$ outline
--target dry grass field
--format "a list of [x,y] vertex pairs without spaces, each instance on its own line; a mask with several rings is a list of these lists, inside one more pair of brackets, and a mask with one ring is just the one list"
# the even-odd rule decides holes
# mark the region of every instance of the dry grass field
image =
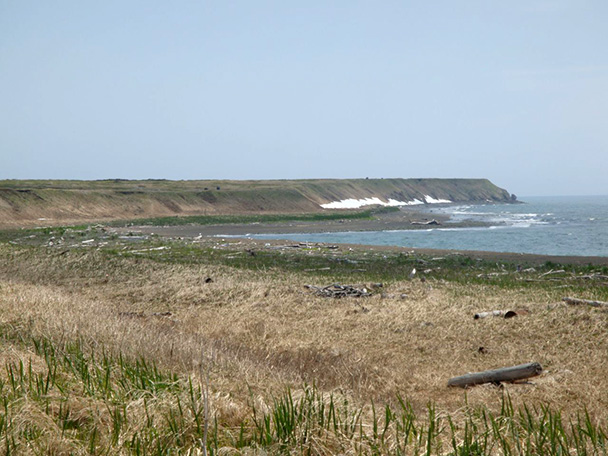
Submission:
[[[608,313],[600,308],[565,305],[563,296],[607,300],[606,266],[579,267],[545,264],[525,273],[515,273],[515,265],[490,263],[455,255],[435,259],[397,250],[392,253],[365,248],[265,244],[248,241],[148,239],[133,241],[91,228],[83,233],[38,231],[0,244],[0,345],[0,452],[7,454],[251,454],[266,453],[361,454],[605,454],[608,411]],[[535,361],[543,364],[543,374],[524,383],[478,386],[466,389],[446,387],[449,377]],[[334,299],[315,295],[306,285],[324,286],[334,283],[356,285],[372,291],[369,297]],[[473,319],[478,311],[520,309],[529,311],[514,318]],[[412,279],[407,274],[414,266],[419,271]]]

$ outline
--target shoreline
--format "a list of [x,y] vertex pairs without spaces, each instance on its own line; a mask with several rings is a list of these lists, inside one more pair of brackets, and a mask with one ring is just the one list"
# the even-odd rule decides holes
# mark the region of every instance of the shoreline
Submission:
[[[182,225],[162,226],[136,225],[128,227],[112,228],[121,232],[130,231],[138,231],[148,235],[152,233],[164,236],[173,236],[194,237],[199,235],[206,236],[242,236],[262,234],[294,234],[346,232],[382,231],[428,229],[429,227],[458,228],[487,227],[491,224],[469,221],[461,222],[450,222],[450,216],[446,214],[415,210],[408,208],[392,213],[378,214],[372,219],[347,219],[316,221],[302,221],[268,222],[237,224],[196,225]],[[435,224],[425,224],[436,220]]]
[[[302,245],[319,246],[331,246],[336,245],[343,249],[365,252],[370,251],[392,253],[403,253],[434,257],[460,256],[500,262],[533,266],[539,266],[549,262],[561,265],[570,265],[583,266],[587,265],[598,266],[608,266],[608,257],[587,256],[565,255],[567,256],[538,254],[530,253],[500,252],[491,251],[438,249],[405,247],[386,245],[351,244],[310,242],[306,243],[282,239],[256,239],[244,237],[231,237],[229,241],[237,241],[244,251],[255,247],[261,250],[273,250],[280,246]],[[227,241],[219,236],[207,239]]]
[[[468,222],[449,222],[450,215],[406,210],[398,213],[382,214],[371,220],[347,220],[311,222],[258,223],[250,224],[158,226],[149,226],[113,227],[108,229],[119,234],[135,233],[173,238],[185,238],[217,240],[225,241],[224,236],[250,248],[263,249],[288,244],[298,244],[297,241],[281,239],[281,235],[291,234],[405,230],[430,229],[425,225],[412,225],[411,222],[423,222],[435,219],[440,225],[429,225],[433,228],[464,228],[487,227],[492,226],[486,223]],[[490,260],[537,265],[549,262],[562,264],[608,266],[608,257],[595,256],[555,255],[528,253],[420,248],[388,245],[338,244],[343,247],[355,250],[370,250],[392,252],[406,252],[434,256],[459,255]],[[277,236],[272,239],[254,239],[247,236],[267,233]],[[324,245],[324,243],[310,242],[311,245]]]

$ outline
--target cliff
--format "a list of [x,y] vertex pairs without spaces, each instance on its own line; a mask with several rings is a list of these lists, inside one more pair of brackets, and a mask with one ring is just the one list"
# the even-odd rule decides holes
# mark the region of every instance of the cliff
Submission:
[[328,211],[321,206],[346,200],[378,199],[383,204],[425,204],[439,200],[457,203],[511,202],[510,193],[485,179],[333,179],[242,181],[204,180],[197,181],[137,180],[114,179],[97,181],[9,180],[0,181],[0,227],[64,224],[164,216],[270,213],[310,213]]

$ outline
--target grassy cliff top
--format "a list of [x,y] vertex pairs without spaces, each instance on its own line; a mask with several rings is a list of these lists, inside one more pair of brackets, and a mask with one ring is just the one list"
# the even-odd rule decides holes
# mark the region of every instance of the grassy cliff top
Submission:
[[498,188],[487,179],[453,178],[448,179],[432,178],[382,178],[378,179],[360,178],[358,179],[314,179],[240,180],[178,180],[156,179],[137,180],[121,179],[86,180],[18,180],[14,179],[0,180],[0,188],[7,189],[52,189],[75,190],[130,190],[153,191],[195,191],[205,187],[212,188],[219,186],[229,190],[237,190],[268,188],[294,188],[322,186],[341,186],[345,187],[362,186],[366,188],[376,188],[380,190],[391,186],[407,184],[412,185],[435,185],[441,187],[454,186],[452,187],[471,186],[493,190]]

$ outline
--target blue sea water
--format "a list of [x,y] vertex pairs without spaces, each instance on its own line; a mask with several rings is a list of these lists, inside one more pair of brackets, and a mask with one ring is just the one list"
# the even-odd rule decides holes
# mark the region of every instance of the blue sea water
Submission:
[[427,210],[432,213],[445,213],[450,215],[453,222],[469,220],[490,223],[485,227],[463,228],[450,227],[449,223],[428,229],[415,230],[295,234],[267,235],[255,235],[251,237],[262,239],[278,238],[306,242],[344,243],[372,245],[387,245],[417,248],[427,248],[544,254],[551,255],[608,256],[608,196],[562,196],[558,197],[522,197],[523,204],[456,205],[438,207],[429,206]]

